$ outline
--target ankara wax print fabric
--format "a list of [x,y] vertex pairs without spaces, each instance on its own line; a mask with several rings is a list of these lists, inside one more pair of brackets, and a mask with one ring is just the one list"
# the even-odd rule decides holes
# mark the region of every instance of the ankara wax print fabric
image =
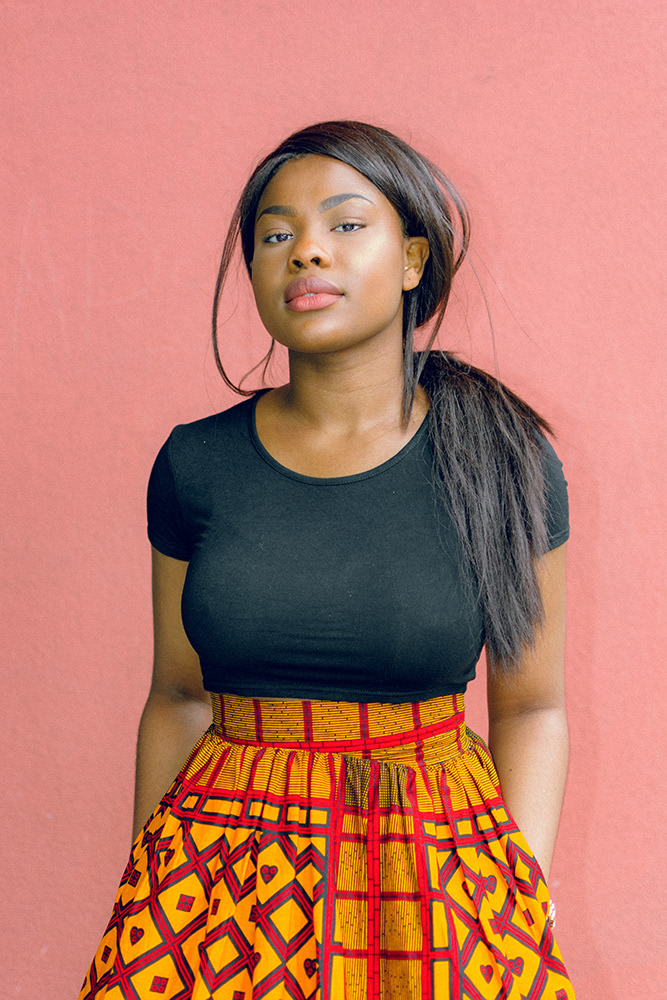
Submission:
[[575,996],[547,919],[549,893],[538,864],[503,804],[494,767],[484,743],[464,725],[463,695],[442,696],[422,703],[390,704],[319,701],[261,701],[239,696],[213,695],[214,721],[135,843],[108,926],[80,994],[80,1000],[364,1000],[569,1000]]

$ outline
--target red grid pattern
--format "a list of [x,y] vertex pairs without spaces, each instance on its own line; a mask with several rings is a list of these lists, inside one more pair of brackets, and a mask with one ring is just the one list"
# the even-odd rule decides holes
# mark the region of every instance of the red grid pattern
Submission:
[[135,844],[108,927],[83,988],[80,1000],[138,1000],[157,989],[171,1000],[255,1000],[340,1000],[572,1000],[574,995],[545,915],[549,897],[540,869],[502,803],[493,766],[482,742],[465,728],[461,696],[434,699],[417,706],[308,702],[270,702],[214,695],[214,722]]

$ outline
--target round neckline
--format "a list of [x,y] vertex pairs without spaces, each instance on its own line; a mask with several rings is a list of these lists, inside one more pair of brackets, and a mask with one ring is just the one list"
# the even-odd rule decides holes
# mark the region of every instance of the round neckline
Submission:
[[399,451],[381,464],[370,469],[359,473],[335,477],[312,477],[297,472],[281,464],[270,454],[261,441],[257,432],[255,411],[258,398],[263,393],[259,393],[253,397],[249,411],[249,429],[252,442],[259,456],[272,468],[285,477],[304,483],[315,485],[341,485],[361,481],[381,474],[400,462],[416,445],[426,434],[428,426],[428,412],[424,417],[414,434]]

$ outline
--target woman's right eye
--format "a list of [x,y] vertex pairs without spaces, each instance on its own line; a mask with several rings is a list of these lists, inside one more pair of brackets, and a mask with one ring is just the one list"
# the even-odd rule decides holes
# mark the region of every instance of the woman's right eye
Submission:
[[265,243],[280,243],[285,242],[291,238],[291,234],[284,232],[274,233],[268,234],[264,236],[262,241]]

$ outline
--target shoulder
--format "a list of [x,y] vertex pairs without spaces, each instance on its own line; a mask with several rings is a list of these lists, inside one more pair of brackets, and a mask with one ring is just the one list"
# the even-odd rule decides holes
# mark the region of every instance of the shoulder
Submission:
[[217,459],[221,460],[235,453],[252,439],[250,425],[254,398],[249,398],[223,411],[188,423],[175,425],[163,447],[175,475],[187,473],[193,465],[201,468],[201,463]]
[[225,411],[174,428],[157,455],[149,479],[147,495],[148,532],[152,545],[162,554],[181,560],[189,560],[199,526],[206,521],[215,503],[224,500],[243,476],[253,450],[249,428],[252,400],[246,400]]
[[552,443],[544,434],[537,432],[537,436],[543,455],[545,466],[549,466],[559,470],[562,475],[563,465]]
[[543,435],[538,433],[537,437],[540,444],[543,460],[547,527],[550,549],[554,549],[568,540],[570,532],[569,513],[568,484],[564,474],[563,465],[551,442]]
[[225,436],[233,436],[248,428],[254,402],[254,397],[242,401],[220,412],[187,423],[175,425],[168,440],[181,445],[210,442]]
[[567,490],[567,481],[564,474],[563,464],[550,440],[542,433],[536,431],[536,435],[541,450],[545,480],[547,489],[562,489]]
[[176,494],[182,501],[201,488],[205,488],[222,474],[238,469],[240,463],[247,462],[252,450],[251,418],[253,399],[248,399],[221,412],[187,423],[176,425],[162,446],[154,462],[149,482],[149,496],[168,490]]

